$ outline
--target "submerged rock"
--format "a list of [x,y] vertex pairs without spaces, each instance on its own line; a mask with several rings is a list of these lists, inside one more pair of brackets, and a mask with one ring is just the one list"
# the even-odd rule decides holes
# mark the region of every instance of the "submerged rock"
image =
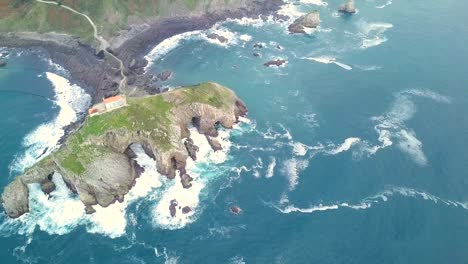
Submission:
[[270,67],[274,66],[279,67],[285,64],[286,62],[287,61],[280,59],[276,59],[278,60],[272,60],[265,63],[264,62],[264,66],[269,67]]
[[230,207],[231,212],[234,214],[236,214],[236,215],[241,213],[242,211],[242,210],[239,206],[235,205],[234,205]]
[[319,26],[320,22],[320,15],[318,11],[314,11],[312,12],[300,17],[293,22],[288,28],[290,32],[290,33],[297,34],[302,34],[306,33],[305,28],[315,28]]
[[349,14],[353,14],[356,13],[355,2],[354,0],[346,0],[348,1],[344,4],[340,6],[339,11],[345,13]]
[[164,82],[165,81],[166,81],[171,78],[173,73],[171,72],[172,71],[166,70],[162,72],[157,75],[157,78]]
[[222,43],[227,43],[228,41],[228,39],[226,37],[219,35],[215,33],[210,33],[212,34],[208,34],[207,36],[209,39],[213,39],[217,40]]
[[252,46],[255,48],[261,49],[265,46],[261,43],[256,43]]
[[7,66],[7,62],[3,60],[0,60],[0,68]]

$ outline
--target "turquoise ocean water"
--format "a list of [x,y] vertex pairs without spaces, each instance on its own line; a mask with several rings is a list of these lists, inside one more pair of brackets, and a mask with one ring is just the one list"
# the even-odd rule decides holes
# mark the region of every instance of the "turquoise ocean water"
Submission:
[[[248,118],[232,131],[222,133],[225,153],[211,153],[194,130],[193,135],[202,148],[202,161],[188,166],[197,184],[189,191],[181,191],[176,183],[166,180],[154,171],[154,167],[143,154],[138,160],[148,170],[124,203],[101,210],[92,217],[84,215],[79,201],[60,184],[60,177],[54,178],[59,187],[53,198],[48,199],[31,185],[32,213],[18,220],[0,219],[0,257],[3,263],[466,263],[468,259],[468,157],[466,147],[468,140],[468,49],[467,4],[462,1],[358,1],[359,12],[353,16],[342,16],[335,11],[340,3],[304,0],[285,5],[281,11],[294,17],[317,8],[321,14],[321,27],[307,35],[289,35],[286,30],[287,24],[254,20],[230,21],[207,31],[192,33],[170,39],[159,45],[148,56],[152,61],[149,71],[173,70],[174,76],[166,85],[174,87],[208,81],[218,82],[235,90],[249,108]],[[69,84],[64,71],[34,51],[10,51],[8,68],[0,70],[0,90],[9,92],[0,92],[0,186],[5,186],[18,173],[42,154],[52,150],[63,126],[79,117],[90,101],[79,87]],[[194,208],[193,215],[168,218],[168,202],[173,198]],[[263,65],[266,61],[279,58],[287,60],[285,67],[268,68]],[[225,44],[205,39],[211,31],[225,36],[230,40]],[[242,214],[235,216],[228,211],[234,203],[243,209]],[[262,43],[263,48],[254,48],[254,43]]]

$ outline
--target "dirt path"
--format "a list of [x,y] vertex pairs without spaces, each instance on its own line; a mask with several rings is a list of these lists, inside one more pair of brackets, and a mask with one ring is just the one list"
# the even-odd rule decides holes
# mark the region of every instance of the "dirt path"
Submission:
[[40,3],[54,5],[58,6],[67,10],[83,17],[89,22],[93,29],[94,38],[99,42],[100,46],[99,48],[104,51],[106,55],[108,55],[114,59],[119,63],[120,73],[122,79],[119,84],[119,91],[122,93],[126,87],[127,83],[127,78],[124,72],[125,69],[123,61],[117,57],[113,54],[107,51],[107,49],[110,45],[100,34],[99,36],[98,30],[96,25],[89,16],[74,9],[66,5],[60,4],[54,1],[40,0],[34,0]]

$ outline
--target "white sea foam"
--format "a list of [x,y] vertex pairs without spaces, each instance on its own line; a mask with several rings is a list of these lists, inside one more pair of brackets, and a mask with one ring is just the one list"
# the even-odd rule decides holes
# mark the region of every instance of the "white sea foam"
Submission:
[[270,162],[267,169],[266,178],[270,178],[274,176],[274,172],[276,165],[276,158],[274,157],[270,157]]
[[374,71],[382,69],[382,67],[381,66],[373,65],[357,65],[357,67],[363,71]]
[[305,14],[305,12],[301,11],[296,3],[291,1],[285,1],[285,4],[281,6],[280,10],[277,13],[280,15],[286,16],[290,18],[290,21],[294,20]]
[[326,64],[334,64],[346,70],[352,70],[352,67],[346,64],[336,61],[336,58],[331,57],[327,56],[322,56],[320,57],[304,57],[304,59],[305,59],[321,63]]
[[61,235],[69,233],[79,225],[85,226],[88,232],[103,234],[113,238],[124,235],[127,224],[126,211],[128,205],[145,196],[152,190],[161,186],[161,175],[157,173],[154,160],[147,156],[141,148],[135,145],[134,151],[138,156],[136,160],[146,171],[136,180],[136,184],[125,197],[125,201],[122,203],[117,202],[106,208],[98,206],[94,206],[96,213],[90,215],[86,215],[84,206],[77,196],[70,191],[59,174],[53,174],[53,180],[57,188],[48,196],[43,193],[38,184],[32,184],[28,186],[30,195],[29,200],[30,208],[30,212],[17,219],[9,219],[0,229],[4,230],[7,226],[11,227],[16,225],[15,232],[22,234],[31,234],[37,226],[41,230],[51,234]]
[[306,4],[311,4],[321,6],[328,6],[328,3],[324,1],[320,0],[300,0],[301,3]]
[[87,94],[79,86],[70,84],[68,80],[54,73],[46,72],[47,79],[53,84],[55,94],[54,99],[54,103],[59,109],[58,115],[53,120],[38,127],[24,138],[23,144],[26,149],[25,153],[16,157],[10,166],[12,172],[17,174],[22,172],[22,170],[32,165],[42,156],[47,155],[57,148],[59,140],[64,136],[64,128],[70,124],[78,120],[79,116],[86,111],[89,106],[92,98]]
[[294,158],[284,161],[283,164],[282,173],[287,177],[289,185],[289,190],[294,190],[299,182],[299,174],[303,171],[308,167],[309,161],[305,159],[299,159]]
[[275,209],[284,214],[295,213],[312,213],[320,211],[335,210],[343,208],[347,208],[355,210],[363,210],[371,208],[372,206],[381,202],[388,202],[393,196],[399,196],[423,200],[432,202],[435,204],[442,204],[449,206],[457,207],[468,210],[467,202],[461,202],[442,198],[423,191],[405,187],[393,186],[386,188],[385,190],[374,195],[369,196],[355,203],[344,202],[332,203],[327,205],[321,204],[303,208],[297,207],[290,203],[288,199],[281,198],[279,205],[269,204]]
[[382,9],[392,4],[394,2],[391,0],[387,0],[386,3],[382,4],[383,5],[376,6],[376,8],[381,9]]
[[413,101],[414,97],[427,98],[439,103],[450,103],[451,99],[432,91],[425,90],[412,89],[400,92],[395,96],[395,100],[388,112],[380,116],[372,117],[372,121],[376,122],[374,129],[378,134],[379,145],[373,145],[366,141],[362,141],[359,149],[354,152],[355,157],[359,157],[363,154],[372,155],[381,149],[392,146],[395,140],[399,149],[410,156],[413,161],[420,165],[425,165],[429,162],[423,151],[423,143],[416,137],[416,133],[412,130],[406,127],[405,123],[411,119],[415,115],[417,108]]
[[245,42],[248,42],[252,40],[252,36],[251,36],[247,34],[243,34],[241,35],[240,35],[239,39]]
[[326,152],[331,155],[335,155],[349,150],[352,146],[360,142],[362,140],[359,138],[355,137],[351,137],[346,139],[345,140],[341,145],[328,151]]
[[176,48],[181,44],[183,40],[193,38],[199,37],[201,33],[201,31],[190,31],[192,32],[188,32],[182,33],[166,39],[153,48],[145,57],[145,59],[149,62],[147,66],[146,65],[146,69],[151,66],[153,62],[163,58],[163,57]]
[[[207,167],[225,162],[228,158],[228,153],[231,146],[229,139],[230,133],[226,130],[220,130],[219,135],[216,139],[221,143],[223,150],[214,152],[208,142],[205,136],[199,133],[196,128],[190,128],[190,135],[195,145],[199,147],[197,154],[197,163],[190,159],[187,160],[186,170],[189,175],[193,178],[192,187],[187,189],[183,188],[179,174],[175,178],[164,191],[153,210],[153,218],[157,226],[166,229],[179,229],[195,221],[197,215],[201,209],[199,205],[200,194],[211,177],[217,177],[216,172],[207,171]],[[176,213],[175,217],[170,216],[169,206],[173,200],[177,201]],[[182,209],[187,206],[191,208],[191,212],[183,215]]]
[[361,19],[357,25],[360,32],[359,35],[362,40],[361,48],[364,49],[377,46],[389,40],[384,36],[385,31],[393,27],[393,25],[389,23],[376,22],[374,23],[369,23],[365,20]]

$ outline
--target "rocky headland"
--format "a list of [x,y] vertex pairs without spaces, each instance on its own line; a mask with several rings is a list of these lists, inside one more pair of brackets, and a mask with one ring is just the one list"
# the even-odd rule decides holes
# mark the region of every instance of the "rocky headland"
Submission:
[[187,173],[185,167],[188,158],[196,159],[197,147],[190,138],[189,126],[194,126],[207,137],[214,150],[219,150],[220,146],[214,138],[218,135],[217,127],[232,128],[239,118],[247,113],[247,109],[242,101],[230,90],[216,83],[205,83],[195,86],[182,88],[160,94],[136,98],[129,98],[127,106],[104,114],[88,117],[80,128],[70,135],[58,150],[38,162],[6,187],[1,197],[4,210],[10,218],[17,218],[29,211],[29,199],[28,184],[39,184],[46,195],[56,189],[51,177],[56,173],[60,174],[70,190],[77,195],[86,207],[86,213],[93,213],[95,204],[106,207],[117,201],[122,202],[134,184],[142,169],[135,160],[136,155],[131,148],[132,144],[140,144],[148,155],[154,159],[158,171],[172,180],[179,172],[184,188],[190,188],[192,179]]
[[288,28],[290,33],[293,34],[305,34],[306,32],[306,28],[315,28],[319,26],[320,24],[320,15],[318,11],[313,11],[296,19]]

